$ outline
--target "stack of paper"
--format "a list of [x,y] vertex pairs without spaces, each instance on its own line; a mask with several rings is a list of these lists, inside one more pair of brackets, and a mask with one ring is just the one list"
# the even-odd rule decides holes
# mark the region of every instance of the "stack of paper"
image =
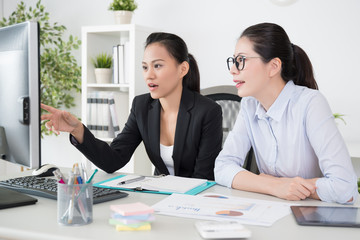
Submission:
[[116,205],[110,205],[111,213],[111,218],[109,219],[109,223],[116,226],[116,231],[132,231],[151,230],[151,222],[155,219],[153,215],[154,209],[145,204],[140,202],[136,202],[136,203]]

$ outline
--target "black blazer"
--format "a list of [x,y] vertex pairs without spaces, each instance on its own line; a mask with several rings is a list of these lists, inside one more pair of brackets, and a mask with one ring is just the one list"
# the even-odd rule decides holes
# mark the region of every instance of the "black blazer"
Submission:
[[[173,154],[175,176],[202,178],[212,180],[214,179],[214,163],[217,156],[221,149],[222,139],[222,111],[220,106],[213,101],[197,93],[184,88],[181,99],[176,127]],[[152,99],[149,93],[134,98],[130,114],[123,130],[113,141],[109,146],[107,143],[95,138],[91,132],[85,127],[84,140],[82,144],[75,145],[86,157],[98,167],[109,173],[111,173],[121,168],[127,164],[139,144],[143,141],[148,155],[156,169],[154,174],[169,174],[168,170],[160,155],[160,115],[161,105],[159,99]]]

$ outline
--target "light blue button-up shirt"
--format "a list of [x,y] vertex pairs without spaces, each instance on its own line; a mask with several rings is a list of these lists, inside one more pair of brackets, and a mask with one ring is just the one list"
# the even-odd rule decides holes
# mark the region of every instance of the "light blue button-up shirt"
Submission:
[[231,187],[233,179],[238,172],[245,170],[242,166],[250,147],[253,147],[259,172],[279,177],[294,177],[298,176],[306,179],[319,177],[316,183],[317,193],[321,200],[329,202],[345,203],[353,197],[353,203],[358,195],[357,186],[357,180],[346,145],[337,127],[331,110],[325,98],[319,91],[296,85],[290,80],[267,112],[254,97],[244,97],[241,102],[241,108],[235,124],[228,136],[220,153],[215,162],[215,178],[216,182],[227,187]]

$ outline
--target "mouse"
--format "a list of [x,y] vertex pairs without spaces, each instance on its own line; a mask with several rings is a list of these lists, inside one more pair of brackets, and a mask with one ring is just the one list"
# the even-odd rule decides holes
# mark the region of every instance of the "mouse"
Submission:
[[34,176],[41,177],[54,176],[53,171],[59,168],[52,164],[44,164],[37,169],[32,172],[33,177]]

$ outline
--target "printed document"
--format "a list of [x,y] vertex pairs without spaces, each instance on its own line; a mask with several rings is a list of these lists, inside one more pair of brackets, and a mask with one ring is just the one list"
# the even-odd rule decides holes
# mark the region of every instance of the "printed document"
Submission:
[[[207,180],[203,179],[189,178],[174,176],[170,175],[158,177],[147,177],[141,178],[136,175],[127,175],[125,176],[101,183],[100,186],[110,187],[114,188],[133,189],[139,189],[154,191],[159,191],[181,193],[185,193],[207,182]],[[133,180],[142,179],[138,181],[132,181]]]
[[290,214],[290,205],[294,205],[294,204],[245,198],[236,197],[216,194],[214,193],[205,193],[207,194],[193,196],[189,195],[174,194],[153,205],[155,213],[159,214],[190,218],[224,221],[236,221],[243,224],[247,224],[265,226],[271,226],[276,221],[289,214]]

